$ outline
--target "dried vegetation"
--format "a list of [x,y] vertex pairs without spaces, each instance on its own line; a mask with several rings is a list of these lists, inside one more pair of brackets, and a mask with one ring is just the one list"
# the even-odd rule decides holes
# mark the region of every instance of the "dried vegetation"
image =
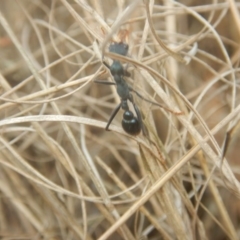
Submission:
[[[168,1],[136,0],[132,1],[36,0],[2,0],[0,4],[0,102],[0,117],[0,233],[1,239],[108,239],[152,239],[212,239],[219,240],[239,238],[240,205],[239,162],[240,151],[239,132],[239,76],[240,3],[232,0],[218,1]],[[134,100],[141,110],[145,125],[150,137],[128,135],[121,129],[122,109],[111,124],[109,132],[104,129],[112,111],[120,101],[114,86],[94,84],[94,79],[112,81],[110,74],[102,63],[102,55],[110,65],[112,59],[118,57],[132,75],[125,80],[146,98],[164,105],[175,113],[181,111],[183,115],[178,115],[152,105],[134,95]],[[129,46],[129,55],[125,57],[115,56],[108,52],[108,47],[120,31],[127,31],[127,39]]]

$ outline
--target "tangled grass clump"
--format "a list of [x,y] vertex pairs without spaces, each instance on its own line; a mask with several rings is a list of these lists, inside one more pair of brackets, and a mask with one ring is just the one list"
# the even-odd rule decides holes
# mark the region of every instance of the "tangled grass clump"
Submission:
[[[240,217],[239,150],[238,134],[240,110],[239,97],[239,42],[240,32],[239,3],[231,0],[205,4],[201,1],[155,1],[150,0],[118,1],[70,1],[64,0],[40,1],[15,1],[0,1],[0,72],[1,86],[0,125],[1,129],[0,146],[0,239],[20,238],[29,239],[150,239],[239,239],[239,221]],[[132,137],[122,130],[121,123],[123,111],[119,111],[110,126],[110,131],[104,131],[111,113],[120,101],[115,86],[95,85],[94,80],[113,80],[110,73],[102,62],[103,58],[110,65],[114,59],[119,61],[130,74],[123,79],[145,98],[160,104],[163,109],[146,101],[133,92],[134,101],[140,110],[147,133]],[[129,47],[129,55],[123,56],[107,51],[110,43],[124,41]]]

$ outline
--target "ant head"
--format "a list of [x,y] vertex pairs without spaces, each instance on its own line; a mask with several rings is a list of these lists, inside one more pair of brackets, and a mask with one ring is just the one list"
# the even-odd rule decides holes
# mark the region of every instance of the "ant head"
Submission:
[[113,53],[120,54],[118,55],[126,56],[128,52],[129,47],[128,43],[129,31],[125,29],[123,29],[119,31],[117,35],[116,34],[112,40],[112,42],[109,47],[109,51]]
[[121,31],[120,29],[117,35],[117,37],[116,40],[117,38],[116,42],[123,42],[128,43],[129,41],[129,30],[125,29],[121,29]]
[[109,51],[113,53],[115,53],[121,55],[126,56],[128,52],[128,47],[129,49],[128,45],[122,42],[118,43],[117,42],[113,42],[109,47]]

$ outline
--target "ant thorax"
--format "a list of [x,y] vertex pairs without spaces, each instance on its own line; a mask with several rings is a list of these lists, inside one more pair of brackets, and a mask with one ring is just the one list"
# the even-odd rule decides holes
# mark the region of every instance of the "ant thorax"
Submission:
[[125,81],[122,76],[115,75],[114,79],[116,83],[117,92],[119,96],[122,100],[125,100],[129,99],[130,93],[129,87],[127,83]]
[[110,44],[109,48],[109,52],[115,53],[123,56],[126,56],[128,52],[128,47],[129,49],[128,45],[122,42],[116,43],[118,42],[112,42],[114,43]]
[[114,76],[123,76],[125,71],[122,65],[119,61],[113,60],[113,62],[111,66],[110,71],[113,77]]

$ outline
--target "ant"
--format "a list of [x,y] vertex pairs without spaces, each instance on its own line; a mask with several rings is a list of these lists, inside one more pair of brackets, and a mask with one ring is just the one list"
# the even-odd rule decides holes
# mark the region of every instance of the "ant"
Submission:
[[[117,91],[121,101],[114,110],[111,115],[109,119],[105,129],[108,130],[111,123],[114,118],[120,109],[121,108],[124,110],[122,122],[122,126],[125,131],[126,132],[131,135],[138,135],[142,129],[143,135],[148,136],[147,130],[143,123],[141,114],[138,106],[134,103],[132,94],[129,92],[136,92],[137,96],[150,103],[160,107],[164,107],[157,103],[151,101],[145,98],[140,94],[129,86],[126,82],[124,78],[126,76],[130,76],[130,73],[125,70],[121,63],[117,60],[113,60],[111,66],[107,64],[104,60],[103,63],[110,71],[113,78],[115,82],[101,81],[95,80],[96,83],[110,85],[116,85]],[[126,56],[128,52],[128,44],[124,43],[122,42],[113,42],[109,47],[109,51],[113,53],[121,55]],[[132,103],[137,116],[134,116],[133,112],[129,110],[128,100]],[[167,110],[172,112],[171,110],[166,108]]]
[[[122,122],[122,127],[128,134],[135,135],[139,134],[142,128],[143,133],[146,134],[146,130],[143,126],[142,118],[139,109],[135,103],[134,104],[133,98],[130,92],[132,89],[128,85],[123,77],[130,75],[123,67],[119,60],[114,60],[110,67],[104,60],[103,63],[110,71],[113,77],[115,82],[103,81],[99,81],[95,80],[96,83],[104,84],[109,85],[116,85],[118,95],[121,99],[121,101],[118,105],[114,110],[111,115],[105,129],[108,130],[109,127],[112,121],[120,109],[121,107],[124,111]],[[127,55],[128,49],[128,45],[122,42],[118,43],[113,42],[109,47],[109,51],[115,53],[119,54],[124,56]],[[133,104],[137,117],[134,116],[133,112],[129,110],[127,99]]]

